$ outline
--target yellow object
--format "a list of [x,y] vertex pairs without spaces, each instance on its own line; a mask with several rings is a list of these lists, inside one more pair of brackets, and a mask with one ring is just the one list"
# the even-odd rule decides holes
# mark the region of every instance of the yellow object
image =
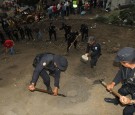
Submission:
[[77,8],[77,0],[73,0],[73,8]]

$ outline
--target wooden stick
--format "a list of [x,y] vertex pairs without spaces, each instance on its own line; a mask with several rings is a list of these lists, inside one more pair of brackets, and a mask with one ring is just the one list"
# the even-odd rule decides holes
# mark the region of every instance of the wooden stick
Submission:
[[70,51],[70,49],[74,43],[81,34],[77,35],[79,36],[76,36],[75,40],[72,42],[69,48]]
[[[111,93],[120,98],[121,95],[117,92],[113,90],[109,90],[111,91]],[[100,80],[101,84],[106,88],[107,88],[107,85],[104,81]]]
[[[52,95],[53,95],[53,92],[51,93],[46,90],[39,88],[35,88],[34,92],[35,91],[36,91],[49,94]],[[59,94],[58,92],[58,96],[66,97],[67,96],[63,94]]]

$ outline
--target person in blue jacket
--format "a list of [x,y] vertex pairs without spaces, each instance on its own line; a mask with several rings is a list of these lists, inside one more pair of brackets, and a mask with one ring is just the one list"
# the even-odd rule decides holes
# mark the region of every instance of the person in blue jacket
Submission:
[[101,45],[100,44],[96,42],[96,40],[94,36],[90,36],[88,39],[88,41],[86,50],[86,54],[84,55],[89,56],[91,57],[90,64],[91,68],[95,68],[93,67],[96,66],[96,64],[98,60],[98,59],[101,55]]
[[[121,49],[120,49],[117,54],[114,61],[120,63],[120,67],[115,77],[112,81],[111,83],[107,84],[107,90],[112,91],[110,90],[114,89],[114,87],[120,83],[122,83],[122,86],[118,89],[118,93],[122,96],[118,97],[120,98],[116,97],[114,99],[110,98],[105,98],[104,100],[109,103],[114,103],[112,104],[117,105],[121,103],[121,104],[126,106],[125,107],[123,110],[123,115],[133,115],[135,112],[135,48],[129,47],[125,47]],[[125,96],[130,95],[132,97],[130,98]]]
[[[42,54],[38,54],[35,58],[33,62],[33,67],[34,65],[35,69],[33,73],[32,79],[29,86],[29,90],[31,91],[35,90],[35,87],[37,82],[39,78],[39,76],[41,76],[45,85],[46,85],[47,89],[48,92],[51,93],[53,92],[55,96],[57,96],[59,87],[60,76],[61,72],[67,71],[66,70],[68,66],[68,62],[66,58],[60,55],[58,55],[50,53],[44,53]],[[50,85],[50,79],[49,75],[52,75],[54,78],[54,89],[52,92],[52,89]]]

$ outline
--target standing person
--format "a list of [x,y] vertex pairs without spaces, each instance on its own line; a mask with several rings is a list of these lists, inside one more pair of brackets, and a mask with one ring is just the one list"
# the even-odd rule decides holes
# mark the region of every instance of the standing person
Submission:
[[35,59],[34,60],[33,66],[35,67],[35,70],[34,70],[32,78],[31,83],[29,86],[29,90],[33,91],[35,88],[37,81],[40,75],[42,77],[43,81],[47,88],[48,92],[48,93],[52,93],[52,89],[50,85],[50,78],[48,73],[47,72],[47,71],[52,74],[53,74],[54,80],[54,88],[53,92],[55,96],[57,96],[59,87],[59,84],[61,72],[67,71],[66,70],[68,66],[68,62],[66,58],[60,55],[58,55],[50,53],[46,53],[38,55],[37,55]]
[[53,19],[56,19],[57,17],[57,7],[54,3],[53,5],[52,10],[53,15]]
[[91,68],[94,68],[94,65],[95,67],[98,60],[99,56],[100,58],[101,52],[101,48],[100,44],[96,42],[96,40],[94,36],[90,36],[88,39],[87,47],[86,52],[86,54],[84,55],[89,56],[89,54],[91,58],[90,63]]
[[35,28],[34,30],[36,34],[36,37],[37,41],[43,40],[42,39],[42,34],[40,29],[39,28]]
[[64,23],[62,23],[62,28],[61,26],[60,30],[64,30],[65,32],[65,41],[67,41],[67,37],[68,35],[71,31],[71,26],[67,25]]
[[1,19],[1,24],[4,31],[6,32],[7,28],[8,30],[9,24],[7,22],[7,20],[3,19]]
[[73,43],[74,45],[75,50],[77,46],[77,37],[79,34],[77,31],[73,32],[71,31],[68,36],[67,43],[67,53],[69,53],[70,48],[72,45]]
[[22,40],[26,39],[25,38],[25,33],[22,27],[18,27],[18,30],[20,34]]
[[5,49],[5,54],[8,53],[8,50],[11,55],[13,55],[15,53],[14,48],[14,41],[9,39],[5,40],[5,41],[3,45]]
[[49,37],[51,42],[52,38],[52,35],[54,35],[55,41],[57,41],[56,34],[56,29],[55,25],[52,24],[54,23],[50,23],[49,30]]
[[13,29],[12,33],[13,31],[13,35],[16,40],[17,41],[21,40],[19,38],[18,31],[15,27],[15,29]]
[[49,6],[47,9],[48,15],[50,20],[52,20],[52,13],[53,15],[52,10],[53,6]]
[[[126,106],[125,107],[123,111],[123,115],[133,115],[134,112],[135,114],[135,49],[130,47],[125,47],[118,51],[117,56],[115,58],[115,62],[120,62],[121,66],[118,72],[115,77],[111,83],[107,85],[107,90],[111,91],[114,87],[115,86],[121,82],[122,82],[122,85],[120,89],[118,90],[119,94],[121,94],[120,98],[117,98],[117,97],[114,99],[109,98],[105,98],[105,101],[110,103],[114,103],[116,105],[120,103],[121,103]],[[131,95],[132,100],[126,97],[124,96],[129,95]]]
[[82,24],[80,30],[82,37],[81,41],[83,41],[87,39],[88,37],[88,32],[89,30],[87,25],[86,24]]
[[69,10],[70,2],[67,0],[65,1],[66,11],[66,16],[69,16],[70,11]]
[[29,40],[31,39],[34,40],[33,37],[31,28],[27,26],[23,27],[25,28],[25,36],[26,34]]
[[61,16],[64,21],[64,18],[66,14],[66,5],[63,3],[61,3]]

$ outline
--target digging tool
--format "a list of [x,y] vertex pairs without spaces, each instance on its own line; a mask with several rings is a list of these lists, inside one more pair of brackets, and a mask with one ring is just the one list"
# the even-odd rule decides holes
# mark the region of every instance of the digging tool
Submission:
[[[46,90],[38,88],[35,88],[34,92],[35,91],[36,91],[49,94],[52,95],[53,95],[53,92],[51,93]],[[67,96],[63,94],[59,94],[58,92],[58,96],[65,97]]]
[[[70,50],[74,43],[81,34],[77,35],[79,36],[76,36],[75,40],[72,42],[68,49]],[[69,54],[69,52],[67,52],[63,55],[68,56]]]
[[[121,95],[117,92],[113,90],[110,90],[112,94],[120,98]],[[103,79],[102,79],[100,80],[99,80],[102,85],[106,88],[107,88],[107,86],[106,81],[105,83]]]
[[81,34],[77,35],[79,36],[76,36],[75,40],[72,42],[69,48],[70,51],[70,49],[74,43]]

